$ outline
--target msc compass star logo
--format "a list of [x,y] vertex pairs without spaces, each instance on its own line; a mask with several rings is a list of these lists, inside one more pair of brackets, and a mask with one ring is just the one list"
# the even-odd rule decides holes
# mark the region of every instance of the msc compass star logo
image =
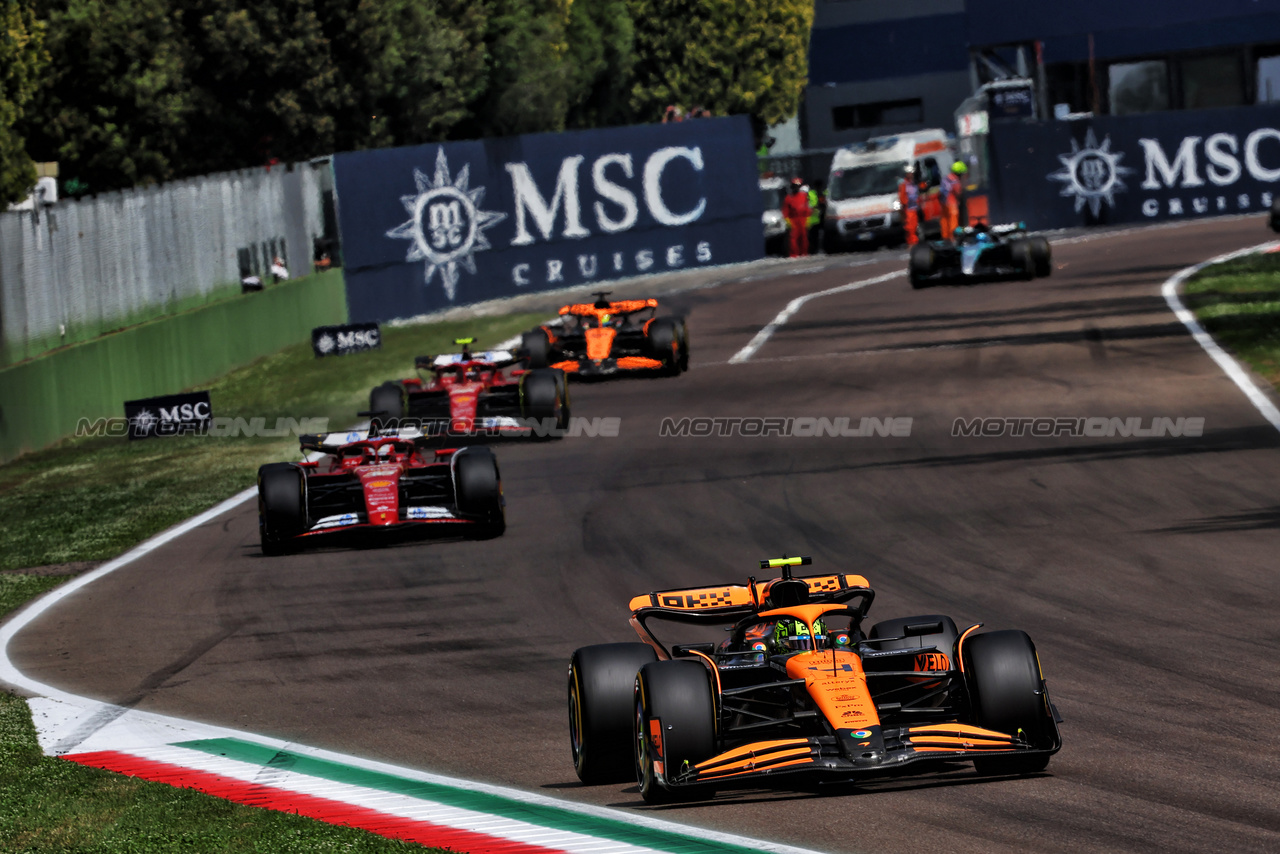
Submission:
[[386,233],[388,237],[412,240],[406,261],[426,260],[424,281],[427,285],[439,270],[447,298],[453,302],[460,274],[459,264],[472,274],[476,274],[474,253],[492,247],[482,232],[505,219],[507,214],[480,210],[485,188],[469,189],[469,165],[463,166],[456,179],[452,178],[443,149],[439,147],[433,180],[415,168],[416,195],[402,196],[400,200],[412,218]]
[[131,420],[137,435],[142,436],[150,433],[159,420],[157,416],[148,409],[143,409]]
[[1114,193],[1128,190],[1121,176],[1130,174],[1135,170],[1118,165],[1125,153],[1111,151],[1109,134],[1099,146],[1093,130],[1089,128],[1082,148],[1073,137],[1071,154],[1057,155],[1064,168],[1047,176],[1048,180],[1063,181],[1062,196],[1075,196],[1075,211],[1079,212],[1087,203],[1094,218],[1100,215],[1102,201],[1114,207]]

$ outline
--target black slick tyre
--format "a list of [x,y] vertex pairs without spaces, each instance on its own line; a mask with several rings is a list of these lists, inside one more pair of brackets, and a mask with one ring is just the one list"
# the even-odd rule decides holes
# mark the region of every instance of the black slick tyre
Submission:
[[677,341],[679,370],[682,372],[687,371],[689,366],[689,338],[688,334],[687,323],[684,318],[679,318],[676,327],[676,337]]
[[399,383],[388,382],[371,389],[369,403],[369,411],[373,413],[371,420],[379,422],[379,427],[384,427],[404,417],[405,411],[405,405],[403,388]]
[[[699,661],[656,661],[641,668],[635,680],[635,759],[636,775],[642,797],[647,804],[659,804],[705,796],[707,787],[673,788],[668,786],[667,780],[692,766],[713,756],[715,751],[715,707],[709,676],[705,667]],[[657,762],[662,762],[662,772],[658,771]]]
[[567,388],[563,371],[556,369],[543,368],[533,370],[522,377],[520,389],[521,411],[524,418],[536,421],[538,425],[536,435],[543,438],[555,435],[544,430],[550,424],[556,429],[562,430],[567,426],[569,415],[568,411]]
[[1035,262],[1030,242],[1026,239],[1018,239],[1011,242],[1010,247],[1010,254],[1013,267],[1023,279],[1029,280],[1035,277]]
[[[962,652],[965,674],[974,724],[994,731],[1018,735],[1037,746],[1048,747],[1052,737],[1052,721],[1044,692],[1043,681],[1034,645],[1025,631],[1007,630],[973,635],[964,642]],[[1027,774],[1041,771],[1048,765],[1050,753],[1037,753],[1026,755],[1006,755],[975,759],[975,768],[981,775]]]
[[1035,277],[1049,277],[1052,271],[1051,256],[1051,248],[1047,239],[1042,237],[1032,237],[1027,240],[1029,246],[1034,268]]
[[501,535],[505,529],[504,503],[500,475],[495,457],[487,447],[473,446],[457,451],[452,462],[457,507],[460,514],[476,523],[476,538],[489,538]]
[[260,541],[263,553],[267,555],[285,554],[293,549],[293,539],[305,531],[307,522],[305,488],[305,477],[301,469],[291,463],[271,463],[260,467],[257,478],[259,507]]
[[932,247],[926,244],[917,244],[911,248],[908,264],[908,271],[912,288],[919,289],[929,287],[932,283],[928,278],[934,273],[936,261],[935,253]]
[[547,368],[549,364],[551,346],[546,331],[540,327],[522,334],[521,350],[526,354],[529,369]]
[[671,318],[657,318],[649,325],[647,333],[649,353],[650,357],[663,362],[665,374],[677,375],[681,372],[680,361],[680,351],[677,328],[677,322]]
[[644,666],[657,660],[654,648],[642,643],[617,643],[584,647],[575,651],[571,660],[568,678],[568,695],[570,744],[575,770],[580,780],[587,785],[624,782],[632,777],[634,766],[632,735],[633,694],[637,673]]

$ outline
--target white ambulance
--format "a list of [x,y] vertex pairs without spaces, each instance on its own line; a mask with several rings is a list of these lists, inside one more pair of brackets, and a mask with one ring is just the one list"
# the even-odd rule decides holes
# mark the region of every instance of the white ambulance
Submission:
[[827,185],[827,208],[824,226],[826,251],[845,251],[861,247],[871,248],[882,244],[899,245],[904,242],[903,215],[899,198],[899,185],[909,164],[915,166],[917,180],[925,186],[921,193],[924,215],[920,224],[925,234],[935,233],[941,208],[937,196],[941,179],[955,159],[954,151],[946,133],[940,128],[876,138],[839,149],[834,155]]

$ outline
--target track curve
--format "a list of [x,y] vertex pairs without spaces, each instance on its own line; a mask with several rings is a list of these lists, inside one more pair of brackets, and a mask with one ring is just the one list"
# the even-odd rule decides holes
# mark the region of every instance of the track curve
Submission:
[[[668,819],[835,852],[944,848],[953,851],[1275,850],[1280,847],[1280,787],[1274,741],[1280,683],[1274,664],[1280,582],[1272,568],[1280,546],[1280,437],[1168,312],[1159,285],[1180,268],[1261,241],[1260,219],[1232,219],[1107,235],[1055,245],[1055,275],[1044,281],[913,291],[902,278],[809,301],[744,364],[728,361],[793,298],[901,269],[901,257],[669,296],[690,317],[694,367],[681,379],[579,385],[573,389],[575,414],[622,418],[622,436],[500,448],[510,522],[505,537],[481,543],[433,543],[262,558],[251,504],[224,515],[70,597],[13,639],[9,654],[24,673],[49,684],[118,704],[231,726],[321,747],[627,809],[646,810],[634,786],[580,787],[568,757],[563,671],[575,646],[630,639],[625,604],[638,591],[746,576],[760,556],[804,552],[822,566],[864,573],[878,592],[873,618],[943,612],[993,628],[1026,628],[1036,641],[1063,724],[1065,747],[1039,778],[979,782],[970,769],[832,790],[724,792],[712,802],[652,811]],[[659,437],[666,416],[911,416],[907,438]],[[952,437],[954,418],[996,417],[1205,417],[1204,436],[1193,438]]]

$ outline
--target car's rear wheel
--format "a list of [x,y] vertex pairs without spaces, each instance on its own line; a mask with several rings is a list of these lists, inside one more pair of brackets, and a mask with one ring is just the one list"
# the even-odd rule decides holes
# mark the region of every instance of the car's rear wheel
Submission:
[[1011,242],[1010,247],[1010,253],[1012,265],[1024,279],[1030,280],[1035,277],[1035,260],[1029,239],[1018,239]]
[[636,774],[641,794],[646,803],[656,804],[707,796],[708,787],[671,788],[666,781],[690,767],[713,756],[715,751],[715,706],[709,676],[704,665],[693,661],[659,661],[642,666],[635,680],[635,728],[634,733]]
[[300,468],[290,463],[271,463],[260,467],[257,478],[259,502],[260,541],[263,554],[274,555],[288,552],[293,548],[294,538],[306,531],[306,519],[305,476]]
[[544,438],[554,434],[542,432],[549,423],[559,430],[567,428],[569,417],[569,407],[564,372],[557,369],[542,368],[531,371],[521,379],[521,411],[524,418],[537,420],[538,424],[538,436]]
[[548,368],[551,348],[549,339],[545,330],[540,327],[522,334],[521,349],[525,352],[529,369]]
[[677,330],[677,322],[671,318],[657,318],[648,327],[648,344],[651,357],[662,362],[666,373],[677,376],[681,371],[679,338]]
[[593,785],[626,781],[631,776],[634,766],[632,738],[632,720],[634,689],[637,673],[643,666],[657,660],[654,648],[642,643],[618,643],[583,647],[574,652],[569,669],[568,696],[571,751],[577,775],[584,784]]
[[908,268],[912,288],[919,289],[929,287],[931,283],[928,277],[934,273],[936,262],[934,249],[926,244],[917,244],[911,248],[909,259]]
[[371,417],[372,421],[377,421],[379,426],[384,428],[404,417],[405,410],[404,387],[398,383],[388,382],[371,389],[369,403],[369,411],[374,413]]
[[[966,682],[974,722],[977,726],[1022,737],[1037,747],[1049,747],[1053,724],[1044,690],[1043,679],[1034,645],[1025,631],[1007,630],[973,635],[964,642],[962,651]],[[1041,771],[1048,765],[1050,753],[1036,753],[1024,755],[1002,755],[976,759],[975,767],[979,774],[1026,774]]]
[[458,510],[465,517],[477,522],[476,535],[479,539],[500,536],[505,529],[504,505],[500,475],[496,459],[488,448],[474,446],[457,451],[453,459],[453,472]]
[[1051,248],[1047,239],[1043,237],[1031,237],[1028,241],[1033,261],[1035,277],[1049,277],[1052,271],[1051,258]]

